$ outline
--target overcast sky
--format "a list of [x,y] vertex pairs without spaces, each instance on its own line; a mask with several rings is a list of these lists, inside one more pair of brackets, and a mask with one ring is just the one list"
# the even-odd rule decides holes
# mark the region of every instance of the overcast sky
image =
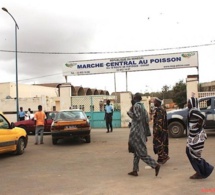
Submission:
[[[167,0],[120,0],[28,0],[0,0],[0,7],[5,7],[13,15],[19,27],[17,34],[18,42],[18,78],[20,83],[34,84],[56,82],[66,82],[62,72],[62,67],[67,61],[98,59],[129,56],[146,55],[183,52],[188,51],[198,51],[199,61],[199,74],[200,82],[207,82],[215,80],[214,66],[215,64],[215,35],[214,20],[215,16],[213,0],[197,1],[189,0],[181,0],[177,1]],[[197,68],[187,69],[152,71],[129,72],[127,77],[128,85],[128,90],[133,92],[160,91],[164,85],[171,87],[181,80],[186,81],[187,75],[198,74]],[[1,69],[0,82],[15,82],[15,24],[10,15],[1,9],[0,14],[0,67]],[[117,91],[126,91],[126,78],[125,73],[116,73],[116,86],[114,83],[114,73],[93,75],[68,77],[68,82],[75,86],[80,86],[101,89],[105,89],[111,92],[115,92],[115,85]],[[99,52],[95,54],[90,54],[90,52]],[[131,51],[130,53],[122,51]]]

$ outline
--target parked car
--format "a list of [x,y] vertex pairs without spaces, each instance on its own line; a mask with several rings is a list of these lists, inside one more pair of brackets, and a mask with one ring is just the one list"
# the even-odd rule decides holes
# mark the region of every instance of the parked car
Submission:
[[[16,127],[20,127],[26,130],[27,134],[35,134],[35,123],[33,115],[32,118],[28,120],[19,121],[14,123],[14,124]],[[57,112],[58,111],[47,111],[49,112],[45,112],[47,119],[45,125],[44,132],[47,133],[49,132],[50,134],[50,130],[52,122]]]
[[[177,138],[181,137],[186,133],[187,135],[188,131],[187,126],[187,121],[188,109],[186,106],[186,108],[167,112],[168,128],[170,137]],[[201,112],[205,115],[205,123],[204,128],[207,129],[214,129],[215,131],[215,97],[213,96],[207,96],[209,97],[199,98],[199,108]]]
[[0,154],[5,153],[12,152],[19,155],[23,154],[28,142],[28,137],[26,132],[24,129],[17,127],[14,126],[14,123],[10,123],[1,112],[0,114]]
[[91,129],[89,120],[84,111],[77,109],[73,109],[71,110],[64,110],[60,111],[57,113],[55,118],[52,123],[51,128],[52,142],[55,146],[56,145],[59,139],[65,139],[77,137],[83,138],[86,140],[86,144],[91,142],[91,137],[90,135]]

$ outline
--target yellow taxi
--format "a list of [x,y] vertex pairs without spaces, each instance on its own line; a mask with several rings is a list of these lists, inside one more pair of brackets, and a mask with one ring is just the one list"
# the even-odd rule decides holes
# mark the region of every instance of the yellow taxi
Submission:
[[0,154],[4,153],[8,153],[11,152],[19,155],[23,154],[28,142],[28,137],[26,132],[24,129],[17,127],[14,126],[14,123],[10,123],[2,113],[0,111]]

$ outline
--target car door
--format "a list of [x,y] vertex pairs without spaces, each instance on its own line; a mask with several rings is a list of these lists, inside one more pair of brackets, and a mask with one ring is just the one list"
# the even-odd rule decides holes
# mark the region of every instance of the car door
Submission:
[[10,151],[14,151],[16,148],[16,134],[11,128],[10,130],[10,125],[8,121],[0,114],[0,153],[8,152]]
[[53,112],[48,112],[44,113],[46,114],[46,119],[47,117],[45,127],[45,132],[50,132],[51,125],[54,117],[55,117],[55,113]]
[[26,122],[26,126],[29,132],[35,132],[35,122],[34,118],[32,119],[28,119],[30,120],[24,121]]
[[207,129],[214,128],[215,126],[215,117],[214,104],[214,100],[210,97],[206,98],[204,98],[200,100],[199,101],[199,107],[201,111],[201,112],[205,114],[205,128]]

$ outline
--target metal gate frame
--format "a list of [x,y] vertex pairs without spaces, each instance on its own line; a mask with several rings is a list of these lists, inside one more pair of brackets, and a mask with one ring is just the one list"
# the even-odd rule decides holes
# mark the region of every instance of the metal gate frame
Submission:
[[[104,118],[105,114],[104,110],[103,112],[99,112],[93,111],[95,112],[86,112],[87,116],[89,116],[90,120],[90,123],[92,128],[106,128],[106,122]],[[114,111],[113,114],[113,118],[112,122],[113,128],[121,128],[121,112],[119,111]]]
[[[86,96],[71,96],[71,106],[72,108],[76,108],[83,109],[89,118],[91,125],[92,128],[106,128],[106,123],[104,119],[105,112],[104,111],[104,102],[108,99],[113,100],[113,104],[116,97],[117,96],[109,95],[88,95]],[[114,109],[112,122],[113,128],[121,128],[121,111],[119,110]]]

